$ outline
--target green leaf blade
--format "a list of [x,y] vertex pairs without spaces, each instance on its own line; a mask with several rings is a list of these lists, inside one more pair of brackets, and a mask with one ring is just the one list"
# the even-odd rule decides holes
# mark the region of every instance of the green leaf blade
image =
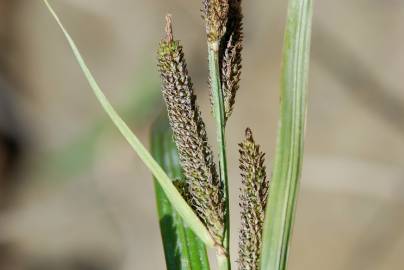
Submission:
[[151,172],[154,175],[161,186],[170,202],[181,216],[198,236],[207,246],[212,247],[214,246],[214,241],[206,228],[180,194],[172,183],[171,180],[164,171],[154,159],[137,137],[122,119],[112,106],[104,94],[96,81],[92,75],[73,40],[63,25],[55,12],[52,8],[47,0],[43,0],[43,1],[54,18],[65,36],[70,46],[77,61],[99,102],[104,110],[121,133]]
[[[166,260],[167,270],[209,270],[209,263],[205,246],[193,232],[183,221],[176,211],[172,208],[171,204],[161,188],[157,181],[155,181],[155,186],[157,205],[160,222],[160,226]],[[183,177],[176,148],[172,138],[172,133],[168,123],[168,118],[164,115],[154,123],[151,138],[152,154],[158,162],[172,179],[181,179]]]
[[310,48],[312,9],[312,0],[290,0],[289,4],[283,55],[281,86],[281,109],[273,177],[265,219],[264,229],[263,248],[261,256],[261,270],[285,270],[286,268],[297,197],[301,172],[304,144],[304,133],[306,121],[307,99],[307,90]]

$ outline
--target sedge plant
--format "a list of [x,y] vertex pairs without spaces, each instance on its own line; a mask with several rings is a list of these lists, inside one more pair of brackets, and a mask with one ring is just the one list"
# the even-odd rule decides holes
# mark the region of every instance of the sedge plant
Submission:
[[280,115],[273,176],[270,182],[265,164],[265,155],[255,141],[251,129],[246,127],[244,140],[239,144],[239,166],[242,182],[240,193],[241,223],[239,234],[238,259],[230,258],[229,188],[226,145],[226,124],[234,110],[241,74],[243,31],[242,0],[202,0],[202,16],[205,25],[209,64],[209,81],[213,118],[216,125],[216,140],[218,151],[218,162],[216,163],[189,73],[182,45],[174,36],[172,18],[168,14],[166,18],[165,34],[157,49],[158,67],[161,77],[161,87],[166,109],[153,126],[151,140],[152,152],[148,151],[115,110],[103,93],[87,66],[74,42],[47,0],[43,0],[63,32],[83,72],[102,107],[125,138],[154,176],[157,205],[167,269],[211,269],[206,249],[216,249],[217,265],[220,270],[230,270],[233,261],[237,262],[238,270],[286,270],[302,163],[307,104],[307,86],[311,32],[312,0],[289,0],[287,21],[285,33],[282,66]]

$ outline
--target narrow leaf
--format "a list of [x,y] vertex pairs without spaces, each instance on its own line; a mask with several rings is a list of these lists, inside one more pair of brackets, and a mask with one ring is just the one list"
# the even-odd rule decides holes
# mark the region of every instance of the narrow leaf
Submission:
[[[184,223],[182,219],[174,209],[166,196],[157,181],[155,181],[155,187],[158,211],[160,222],[160,228],[163,241],[167,270],[209,270],[209,264],[205,246],[190,229]],[[164,112],[157,120],[152,128],[151,141],[152,153],[155,158],[171,178],[177,181],[183,182],[183,176],[176,147],[172,137],[173,135],[168,123],[167,117]]]
[[225,210],[225,229],[222,244],[226,251],[226,255],[222,254],[219,260],[219,269],[224,270],[231,270],[230,253],[230,216],[229,209],[230,209],[228,177],[227,164],[227,157],[225,135],[225,113],[223,93],[222,93],[220,77],[219,58],[218,52],[212,44],[208,43],[208,54],[209,68],[213,105],[214,115],[216,124],[217,142],[219,154],[219,160],[220,178],[224,188]]
[[98,84],[92,75],[73,40],[66,30],[55,12],[51,7],[47,0],[43,0],[52,15],[63,32],[72,50],[77,61],[80,66],[94,93],[102,107],[122,134],[144,163],[154,175],[164,191],[172,205],[193,230],[207,246],[212,247],[215,245],[212,238],[206,228],[185,201],[172,183],[171,180],[131,130],[114,109],[103,93]]
[[261,256],[261,270],[285,270],[286,266],[293,223],[302,164],[307,103],[307,91],[311,29],[312,7],[312,0],[289,0],[288,17],[285,36],[282,68],[280,121],[279,126],[273,177],[265,219],[263,245],[263,250]]

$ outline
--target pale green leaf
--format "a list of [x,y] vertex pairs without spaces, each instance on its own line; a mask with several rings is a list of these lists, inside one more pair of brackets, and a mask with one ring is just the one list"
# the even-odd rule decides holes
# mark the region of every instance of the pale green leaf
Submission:
[[289,0],[288,15],[284,44],[281,85],[281,109],[273,177],[265,219],[263,243],[263,248],[261,256],[261,270],[285,270],[287,262],[294,216],[303,156],[304,136],[306,119],[308,74],[311,34],[312,0]]

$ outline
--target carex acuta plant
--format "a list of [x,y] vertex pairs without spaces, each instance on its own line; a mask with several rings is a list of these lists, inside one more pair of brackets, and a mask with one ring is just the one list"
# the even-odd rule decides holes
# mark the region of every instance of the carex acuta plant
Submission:
[[[224,181],[219,179],[213,159],[212,151],[208,144],[205,126],[199,109],[197,105],[192,83],[188,72],[182,47],[178,41],[174,40],[171,15],[167,15],[166,20],[165,37],[160,43],[158,51],[158,65],[162,80],[162,90],[167,110],[167,114],[177,148],[180,162],[185,176],[185,183],[181,188],[181,192],[206,226],[223,254],[225,258],[220,260],[224,268],[230,268],[228,248],[223,240],[226,236],[224,215],[228,209],[224,209]],[[239,269],[258,269],[261,246],[265,207],[267,199],[268,184],[264,162],[264,155],[254,141],[249,127],[246,131],[246,139],[240,145],[240,166],[243,185],[240,204],[241,208],[242,226],[240,232]],[[224,102],[224,117],[226,122],[231,113],[239,83],[241,71],[242,27],[241,3],[237,1],[204,1],[203,17],[206,21],[208,44],[212,42],[219,44],[218,56],[220,71],[218,75],[221,83],[221,95]]]
[[[187,66],[182,45],[174,37],[171,17],[167,16],[165,34],[159,45],[157,56],[166,110],[153,127],[152,136],[152,155],[113,108],[92,75],[73,40],[47,1],[43,0],[63,32],[98,101],[116,126],[155,177],[157,205],[167,270],[210,270],[206,248],[216,249],[219,270],[230,270],[232,260],[230,256],[229,188],[226,145],[226,125],[235,107],[236,94],[240,87],[243,40],[243,17],[241,0],[203,0],[201,10],[206,32],[210,92],[213,116],[216,127],[216,137],[218,153],[217,163],[212,151]],[[311,30],[312,0],[289,0],[282,64],[280,116],[274,165],[270,184],[267,176],[264,153],[256,143],[250,129],[246,129],[244,140],[239,144],[241,180],[242,185],[240,195],[241,223],[239,231],[239,245],[237,262],[239,270],[286,270],[303,156],[303,148],[307,103],[307,84]]]

